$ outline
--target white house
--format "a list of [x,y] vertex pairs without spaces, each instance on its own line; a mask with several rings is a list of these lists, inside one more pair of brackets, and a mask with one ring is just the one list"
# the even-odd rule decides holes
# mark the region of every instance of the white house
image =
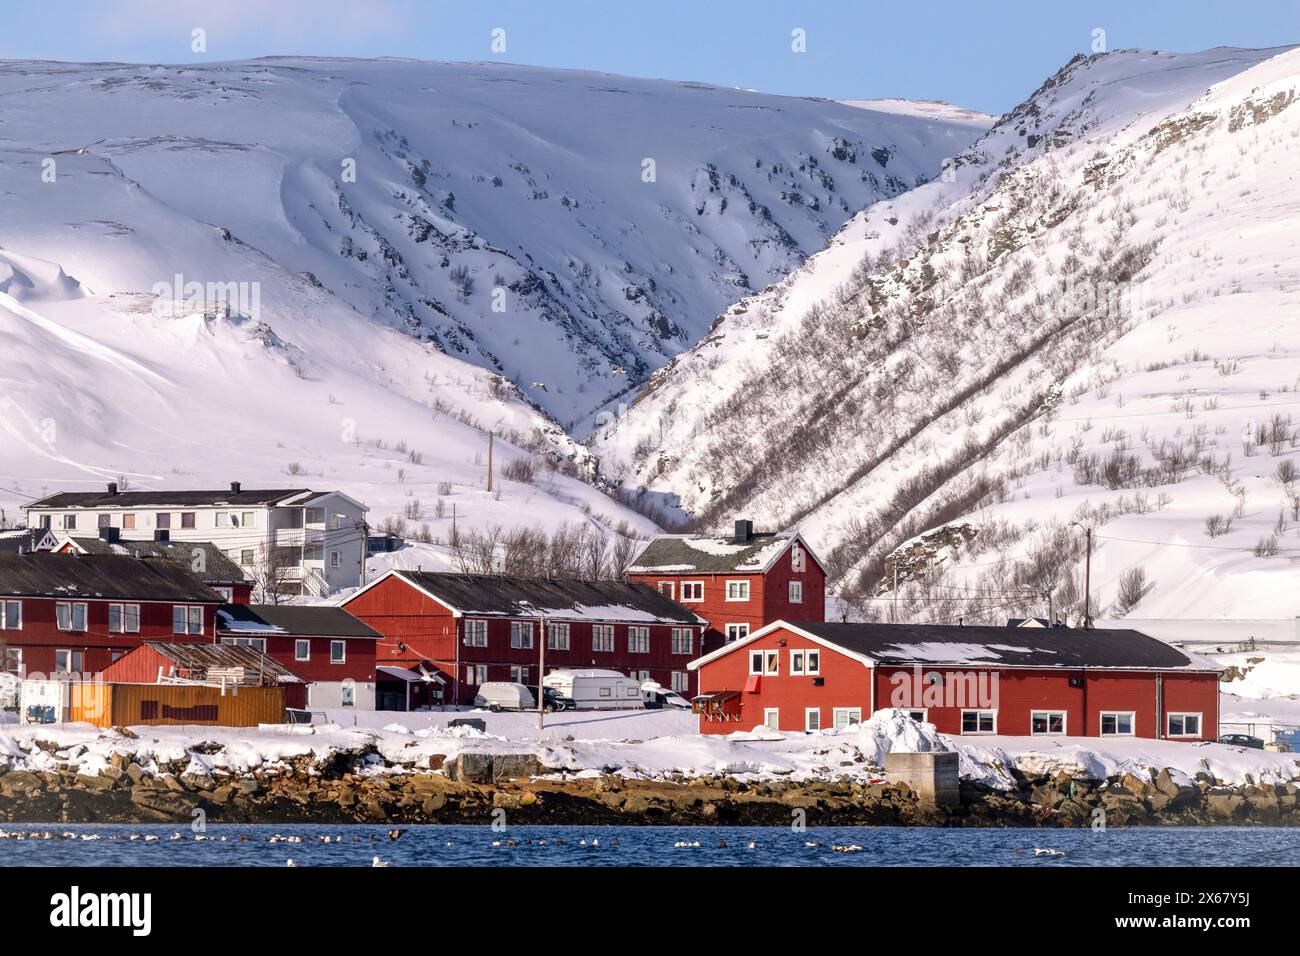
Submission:
[[25,505],[28,527],[49,529],[65,537],[88,536],[116,537],[127,540],[213,541],[257,583],[258,589],[323,596],[340,588],[360,586],[363,568],[366,506],[340,491],[317,492],[307,489],[245,490],[238,481],[223,491],[120,491],[115,483],[108,484],[106,492],[64,492]]

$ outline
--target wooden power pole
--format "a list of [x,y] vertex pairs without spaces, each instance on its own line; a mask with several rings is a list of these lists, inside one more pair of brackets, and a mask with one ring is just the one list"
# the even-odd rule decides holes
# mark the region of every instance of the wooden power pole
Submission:
[[493,489],[493,443],[494,437],[493,432],[489,431],[488,439],[487,476],[487,483],[486,487],[488,492],[491,493]]
[[543,682],[545,660],[545,651],[547,639],[545,615],[540,615],[540,632],[538,637],[539,647],[539,668],[537,688],[538,730],[544,729],[545,712]]
[[1086,542],[1084,618],[1083,622],[1085,630],[1091,628],[1092,621],[1090,603],[1090,571],[1092,547],[1092,527],[1085,527]]

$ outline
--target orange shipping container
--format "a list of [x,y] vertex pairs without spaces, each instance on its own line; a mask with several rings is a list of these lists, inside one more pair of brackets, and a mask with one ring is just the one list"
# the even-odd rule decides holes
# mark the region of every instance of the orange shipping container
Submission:
[[247,727],[265,723],[283,723],[285,710],[284,692],[280,687],[244,687],[223,689],[211,686],[110,683],[83,683],[70,686],[69,721],[87,722],[99,727],[142,725],[208,725],[234,727]]

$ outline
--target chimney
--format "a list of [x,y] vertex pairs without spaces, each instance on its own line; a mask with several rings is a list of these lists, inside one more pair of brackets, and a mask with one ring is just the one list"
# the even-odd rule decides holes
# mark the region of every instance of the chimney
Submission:
[[100,539],[112,543],[117,543],[120,539],[120,529],[116,527],[107,526],[98,528],[98,535]]
[[230,489],[231,493],[236,495],[241,492],[241,482],[235,481],[230,482]]
[[109,496],[114,496],[118,494],[118,484],[115,482],[111,482],[107,484],[107,492]]
[[170,542],[170,531],[167,529],[155,529],[153,539],[156,542]]
[[734,524],[735,531],[734,536],[734,542],[744,544],[749,542],[753,535],[753,522],[750,520],[737,519]]

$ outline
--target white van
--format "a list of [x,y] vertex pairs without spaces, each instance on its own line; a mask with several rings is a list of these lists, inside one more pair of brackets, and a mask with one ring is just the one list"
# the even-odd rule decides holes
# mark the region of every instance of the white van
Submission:
[[646,709],[691,709],[691,703],[675,691],[664,687],[656,681],[649,680],[640,685]]
[[505,710],[514,711],[523,711],[536,709],[536,701],[531,690],[525,684],[510,682],[486,682],[480,686],[474,701],[475,706],[497,712]]
[[543,680],[543,686],[550,687],[560,694],[573,700],[577,710],[610,709],[644,709],[644,699],[638,682],[617,671],[593,668],[589,669],[558,669],[546,675]]

